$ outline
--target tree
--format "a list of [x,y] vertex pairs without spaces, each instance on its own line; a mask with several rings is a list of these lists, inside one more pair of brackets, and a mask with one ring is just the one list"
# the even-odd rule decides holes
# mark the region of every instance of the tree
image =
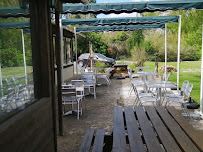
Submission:
[[[100,53],[106,55],[107,55],[107,45],[103,39],[102,38],[102,34],[100,33],[91,32],[89,33],[85,33],[86,36],[92,39],[93,47],[93,51],[96,53]],[[82,37],[78,37],[78,55],[80,54],[89,52],[89,40],[86,39]]]
[[112,47],[115,51],[113,52],[116,54],[114,54],[116,59],[121,58],[124,56],[126,57],[129,56],[129,52],[127,52],[125,45],[126,47],[126,41],[128,38],[129,37],[127,33],[123,31],[119,32],[114,32],[116,33],[115,36],[110,39],[111,45],[110,43],[111,49]]
[[101,33],[89,32],[91,33],[87,33],[87,36],[91,38],[92,38],[93,42],[92,40],[93,44],[93,48],[94,52],[99,53],[106,55],[107,55],[107,44],[105,42],[102,38],[102,34]]
[[144,36],[141,30],[136,30],[138,31],[133,31],[129,37],[127,41],[127,50],[131,50],[132,49],[136,46],[139,47],[140,45],[144,40]]

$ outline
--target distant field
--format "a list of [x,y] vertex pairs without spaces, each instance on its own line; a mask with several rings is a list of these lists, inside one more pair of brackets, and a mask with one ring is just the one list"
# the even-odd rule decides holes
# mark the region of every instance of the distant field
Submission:
[[[199,61],[184,61],[180,63],[180,87],[182,86],[182,82],[185,80],[187,80],[191,83],[193,83],[193,89],[191,95],[191,96],[195,102],[199,104],[200,102],[200,90],[201,72],[201,62]],[[175,72],[171,74],[169,78],[169,81],[177,82],[177,76],[176,72]],[[155,63],[153,62],[145,62],[144,66],[148,66],[151,67],[151,71],[155,66]],[[168,62],[167,65],[172,65],[176,67],[177,69],[177,62]],[[166,63],[162,62],[159,62],[158,65],[158,67],[160,67]],[[133,65],[130,66],[133,68],[135,68],[135,66]],[[164,73],[162,72],[164,71],[159,71],[160,74]]]
[[[25,76],[24,75],[24,67],[9,67],[7,68],[3,68],[1,69],[2,73],[3,84],[5,84],[5,83],[4,79],[7,78],[11,80],[12,76],[18,77],[17,78]],[[27,66],[27,74],[29,74],[32,70],[32,66]]]

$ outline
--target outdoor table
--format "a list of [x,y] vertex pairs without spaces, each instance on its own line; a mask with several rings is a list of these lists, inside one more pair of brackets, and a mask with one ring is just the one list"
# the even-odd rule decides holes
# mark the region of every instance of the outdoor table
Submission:
[[137,74],[140,75],[142,80],[144,84],[144,91],[147,92],[147,84],[146,86],[147,77],[151,76],[154,77],[155,73],[151,72],[143,71],[138,71]]
[[[114,67],[114,73],[120,73],[118,72],[123,73],[128,73],[128,72],[127,68],[128,64],[115,64]],[[124,68],[122,70],[118,70],[118,68]]]
[[180,112],[173,107],[154,106],[148,106],[144,107],[138,106],[133,109],[132,107],[115,107],[114,109],[113,144],[112,151],[115,152],[139,151],[160,152],[170,152],[174,151],[179,152],[185,151],[186,152],[198,152],[203,151],[203,134],[199,131],[194,129],[188,121],[182,116]]
[[[89,92],[84,95],[94,95],[95,100],[96,98],[96,84],[95,80],[94,80],[87,78],[82,78],[80,79],[84,81],[84,87],[86,90],[87,88]],[[65,83],[66,85],[70,87],[74,87],[74,85],[70,83]],[[94,89],[93,90],[93,92],[90,92],[90,88]]]
[[140,70],[138,71],[143,71],[145,69],[150,69],[150,67],[137,67],[135,68]]
[[156,88],[158,90],[157,95],[157,97],[159,100],[158,104],[160,105],[162,101],[162,93],[161,89],[172,88],[177,88],[177,87],[173,82],[167,81],[163,81],[159,80],[161,81],[147,81],[146,84],[147,88]]
[[[85,84],[84,83],[84,88],[88,88],[89,90],[88,94],[85,95],[88,95],[93,94],[95,99],[96,99],[96,77],[95,80],[91,78],[85,77],[87,78],[81,78],[81,80],[83,80]],[[90,89],[93,88],[93,93],[90,92]]]

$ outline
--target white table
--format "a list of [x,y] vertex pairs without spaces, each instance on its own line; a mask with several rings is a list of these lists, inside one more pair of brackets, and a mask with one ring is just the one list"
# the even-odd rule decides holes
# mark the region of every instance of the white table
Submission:
[[137,67],[135,68],[140,70],[138,71],[143,71],[145,69],[150,69],[150,67]]
[[159,105],[161,105],[162,99],[162,93],[161,89],[172,88],[177,88],[177,87],[173,82],[167,81],[163,81],[159,80],[161,81],[157,80],[159,81],[148,81],[146,82],[146,86],[149,88],[155,88],[159,91],[157,93],[157,97],[159,100]]

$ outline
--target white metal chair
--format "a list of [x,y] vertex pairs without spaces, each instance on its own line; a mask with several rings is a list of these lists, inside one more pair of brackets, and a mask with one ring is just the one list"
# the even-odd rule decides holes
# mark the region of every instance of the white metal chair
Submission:
[[164,81],[168,81],[169,77],[171,73],[169,71],[168,75],[165,71],[162,77],[163,82]]
[[127,69],[128,69],[128,76],[132,78],[136,78],[140,77],[140,74],[133,73],[133,68],[132,70],[129,66]]
[[91,94],[91,89],[93,89],[93,93],[95,100],[96,98],[96,79],[94,74],[91,74],[87,75],[81,75],[81,80],[85,81],[84,82],[84,88],[87,88],[89,92],[87,93],[90,94]]
[[[73,112],[74,110],[74,104],[78,105],[77,106],[77,118],[79,121],[79,115],[81,114],[82,116],[82,107],[80,103],[81,99],[81,97],[77,96],[77,94],[76,87],[70,86],[62,85],[62,103],[64,106],[64,108],[63,115],[67,115]],[[65,107],[65,105],[71,105],[71,111],[66,112]]]
[[17,78],[13,76],[12,78],[15,85],[16,92],[16,96],[18,97],[22,96],[20,97],[25,99],[24,100],[28,98],[26,93],[27,89],[27,85],[25,84],[20,84]]
[[136,84],[136,86],[143,85],[144,85],[144,81],[139,79],[139,80],[132,79],[134,78],[132,77],[131,73],[129,73],[130,83],[131,83],[131,87],[129,91],[129,94],[130,96],[133,90],[133,88]]
[[2,104],[1,105],[4,110],[4,111],[8,112],[19,107],[20,106],[24,104],[24,99],[17,97],[15,92],[15,88],[11,87],[12,88],[8,88],[5,96],[1,98],[1,103],[4,103]]
[[79,99],[80,97],[82,101],[84,99],[82,98],[86,98],[85,97],[84,91],[85,93],[84,88],[84,84],[85,84],[83,80],[71,80],[71,84],[76,88],[77,96]]
[[112,68],[107,68],[107,70],[105,74],[97,74],[97,79],[99,80],[100,79],[104,79],[109,87],[110,83],[111,84],[110,78],[108,77],[110,77],[110,73],[112,70]]
[[184,80],[184,83],[183,81],[181,89],[179,93],[180,94],[175,94],[172,92],[167,93],[167,91],[164,96],[166,97],[175,98],[182,98],[185,94],[185,92],[189,84],[189,81],[188,80]]
[[143,105],[145,103],[149,102],[153,103],[153,105],[157,102],[157,98],[153,95],[155,94],[149,93],[139,93],[135,84],[133,87],[133,89],[136,95],[136,97],[134,105],[136,105],[138,102],[139,105]]
[[190,96],[193,86],[192,82],[191,84],[190,82],[187,86],[187,88],[186,88],[184,96],[174,97],[168,97],[166,101],[167,101],[166,105],[170,105],[172,103],[180,103],[183,110],[187,113],[188,117],[190,117],[189,111],[188,111],[185,99],[186,97],[188,99]]

